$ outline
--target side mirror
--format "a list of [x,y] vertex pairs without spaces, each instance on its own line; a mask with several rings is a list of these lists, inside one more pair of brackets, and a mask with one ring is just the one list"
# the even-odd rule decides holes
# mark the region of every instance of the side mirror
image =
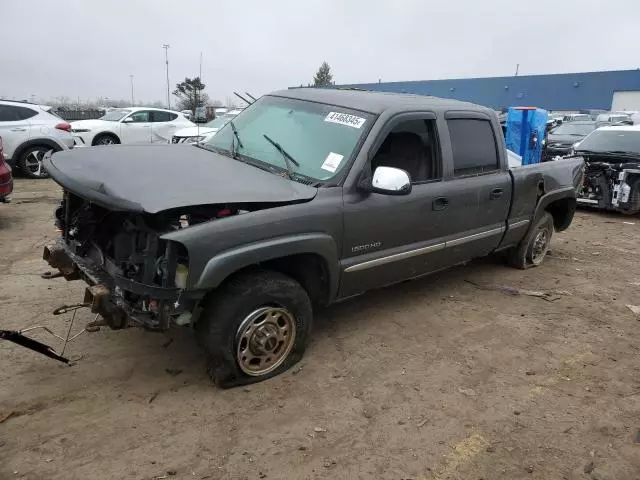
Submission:
[[134,121],[132,117],[128,117],[126,118],[121,122],[124,123],[133,123],[133,121]]
[[393,195],[408,195],[412,189],[410,175],[404,170],[392,167],[380,166],[374,172],[371,187],[371,191],[382,194]]

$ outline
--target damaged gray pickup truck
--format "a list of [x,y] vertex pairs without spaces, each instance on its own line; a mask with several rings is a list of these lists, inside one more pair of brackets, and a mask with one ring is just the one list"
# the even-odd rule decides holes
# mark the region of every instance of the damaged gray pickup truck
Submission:
[[301,358],[310,337],[313,305],[327,305],[369,290],[427,274],[502,250],[516,268],[540,265],[554,231],[569,227],[576,207],[576,191],[582,184],[583,160],[575,158],[509,169],[500,125],[492,110],[466,103],[423,96],[346,90],[305,88],[280,91],[260,98],[203,145],[116,146],[87,148],[58,153],[45,162],[49,174],[65,191],[56,215],[62,238],[45,249],[44,258],[68,279],[82,279],[88,283],[84,304],[103,317],[104,323],[115,329],[138,325],[150,330],[165,330],[175,325],[191,325],[205,351],[211,377],[221,387],[232,387],[265,379],[285,371]]

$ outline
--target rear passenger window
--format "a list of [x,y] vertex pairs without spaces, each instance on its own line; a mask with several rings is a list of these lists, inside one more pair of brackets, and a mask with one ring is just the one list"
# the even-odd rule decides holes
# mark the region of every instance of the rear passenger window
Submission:
[[175,113],[168,112],[162,111],[152,111],[152,122],[168,122],[176,119],[179,116]]
[[499,158],[494,133],[490,121],[478,119],[451,119],[447,121],[449,130],[452,147],[454,168],[454,175],[459,176],[489,172],[499,169]]
[[29,108],[19,106],[7,105],[0,105],[0,121],[19,121],[28,119],[37,115],[38,112]]

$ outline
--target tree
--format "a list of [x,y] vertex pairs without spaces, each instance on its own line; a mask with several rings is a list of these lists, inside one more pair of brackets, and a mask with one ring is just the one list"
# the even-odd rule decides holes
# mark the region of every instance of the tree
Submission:
[[329,86],[333,84],[333,77],[330,70],[330,67],[326,61],[322,63],[322,64],[314,77],[314,86]]
[[208,105],[209,98],[207,94],[203,93],[206,85],[202,83],[199,77],[192,78],[194,79],[187,78],[176,85],[176,90],[173,91],[173,95],[178,98],[177,107],[178,110],[189,110],[194,111],[196,107]]

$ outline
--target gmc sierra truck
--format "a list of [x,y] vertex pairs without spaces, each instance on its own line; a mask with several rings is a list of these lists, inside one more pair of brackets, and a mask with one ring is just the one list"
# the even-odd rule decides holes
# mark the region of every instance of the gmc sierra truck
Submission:
[[88,285],[83,304],[102,317],[102,323],[116,329],[137,325],[150,330],[165,330],[175,325],[191,325],[207,356],[209,376],[222,388],[263,380],[285,371],[300,359],[310,338],[313,305],[327,305],[376,288],[417,277],[503,250],[513,266],[523,269],[542,263],[554,231],[565,230],[571,223],[583,177],[583,161],[580,157],[509,169],[503,136],[494,111],[467,103],[431,97],[349,90],[300,88],[276,92],[258,100],[202,145],[110,146],[60,152],[45,160],[46,170],[65,191],[55,219],[62,234],[58,242],[45,248],[44,259],[68,279],[83,279]]

